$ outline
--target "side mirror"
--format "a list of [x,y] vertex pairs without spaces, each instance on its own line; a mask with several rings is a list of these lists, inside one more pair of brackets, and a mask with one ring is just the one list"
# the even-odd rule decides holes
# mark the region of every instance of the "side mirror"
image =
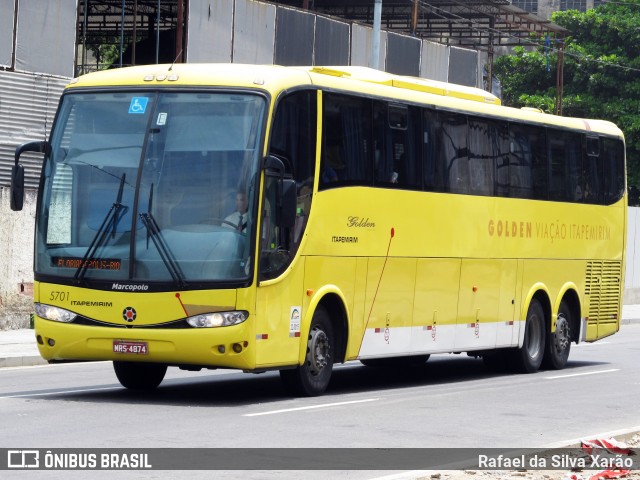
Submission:
[[49,156],[51,149],[49,142],[45,141],[33,141],[21,145],[16,148],[15,155],[15,164],[18,165],[20,155],[24,152],[28,152],[43,153]]
[[14,211],[19,211],[23,209],[24,195],[24,168],[19,162],[20,155],[24,152],[30,152],[50,154],[51,148],[49,142],[45,141],[35,141],[23,144],[17,147],[15,153],[15,164],[12,168],[11,179],[11,189],[10,208]]
[[274,155],[269,155],[264,158],[263,163],[263,168],[268,175],[283,177],[285,173],[285,166],[281,158]]
[[297,188],[295,180],[291,179],[282,179],[278,181],[282,183],[282,193],[280,209],[278,217],[278,226],[285,228],[294,228],[296,218],[297,196]]
[[297,188],[295,180],[286,177],[286,169],[284,161],[288,161],[283,157],[281,158],[274,155],[268,155],[263,162],[263,167],[266,174],[273,177],[277,177],[277,201],[276,226],[283,228],[294,228],[296,218],[297,196]]
[[11,180],[11,187],[10,208],[14,211],[21,211],[23,207],[24,195],[24,168],[21,164],[17,164],[12,167]]

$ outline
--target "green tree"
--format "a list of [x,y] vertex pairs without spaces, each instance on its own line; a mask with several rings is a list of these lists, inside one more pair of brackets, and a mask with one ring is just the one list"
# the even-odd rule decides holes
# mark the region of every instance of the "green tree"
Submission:
[[119,62],[119,39],[115,37],[106,37],[100,36],[92,39],[92,43],[87,44],[87,48],[92,54],[96,62],[96,68],[99,70],[107,68],[112,64]]
[[[567,29],[569,33],[565,40],[563,115],[576,117],[604,119],[616,123],[625,133],[627,152],[628,186],[640,188],[640,0],[625,0],[625,2],[607,3],[586,12],[570,11],[556,12],[551,20]],[[495,62],[494,71],[503,88],[503,104],[516,107],[529,106],[553,113],[555,109],[558,41],[552,40],[547,48],[545,39],[538,38],[539,47],[533,52],[518,46],[511,55],[500,56]]]

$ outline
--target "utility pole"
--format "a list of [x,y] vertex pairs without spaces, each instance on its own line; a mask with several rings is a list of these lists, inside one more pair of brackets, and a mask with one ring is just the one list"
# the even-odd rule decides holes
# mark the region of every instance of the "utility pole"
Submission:
[[558,44],[557,72],[556,93],[555,110],[555,114],[561,116],[563,113],[563,78],[564,56],[564,50],[565,46],[563,37],[557,40]]
[[122,0],[121,11],[121,16],[120,35],[119,58],[119,67],[122,68],[123,66],[123,61],[124,39],[124,33],[125,11],[125,6],[126,0]]
[[156,40],[155,63],[159,65],[160,36],[160,10],[161,6],[160,4],[161,0],[157,0],[156,15]]
[[419,6],[419,0],[413,0],[412,10],[411,23],[411,32],[415,37],[417,33],[418,16]]
[[183,28],[184,24],[184,4],[183,0],[178,0],[177,11],[177,17],[176,40],[176,49],[177,53],[175,58],[178,63],[182,63],[184,58],[183,51],[183,40],[184,32]]

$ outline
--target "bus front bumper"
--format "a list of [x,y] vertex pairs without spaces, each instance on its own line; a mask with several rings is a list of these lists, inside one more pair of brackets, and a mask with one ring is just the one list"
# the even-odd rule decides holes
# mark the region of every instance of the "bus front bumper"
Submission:
[[133,329],[103,326],[76,325],[46,320],[35,316],[35,332],[41,357],[51,362],[70,361],[129,361],[158,363],[180,366],[199,366],[205,368],[231,368],[249,370],[255,369],[255,347],[249,323],[226,327],[181,329],[141,328]]

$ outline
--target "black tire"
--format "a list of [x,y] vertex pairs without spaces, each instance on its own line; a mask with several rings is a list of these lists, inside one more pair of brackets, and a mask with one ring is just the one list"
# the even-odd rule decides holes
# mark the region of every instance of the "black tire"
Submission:
[[280,370],[280,376],[283,383],[288,392],[297,396],[317,396],[323,394],[330,382],[334,360],[335,338],[332,324],[327,311],[320,305],[314,313],[308,336],[305,360],[303,364],[293,369]]
[[114,361],[113,364],[115,373],[122,386],[132,390],[152,390],[159,386],[165,376],[167,369],[166,365],[120,361]]
[[545,326],[545,315],[544,310],[540,301],[534,298],[530,303],[526,318],[524,340],[521,348],[512,349],[509,353],[509,363],[514,371],[522,373],[534,373],[538,371],[541,365],[544,356],[546,327]]
[[359,360],[362,364],[368,367],[382,368],[419,367],[425,364],[431,356],[428,353],[423,355],[416,355],[397,357],[370,359]]
[[548,332],[545,344],[545,352],[542,367],[549,369],[554,369],[559,370],[564,368],[567,363],[571,346],[571,330],[572,318],[571,311],[567,303],[563,301],[560,305],[557,317],[555,333]]

